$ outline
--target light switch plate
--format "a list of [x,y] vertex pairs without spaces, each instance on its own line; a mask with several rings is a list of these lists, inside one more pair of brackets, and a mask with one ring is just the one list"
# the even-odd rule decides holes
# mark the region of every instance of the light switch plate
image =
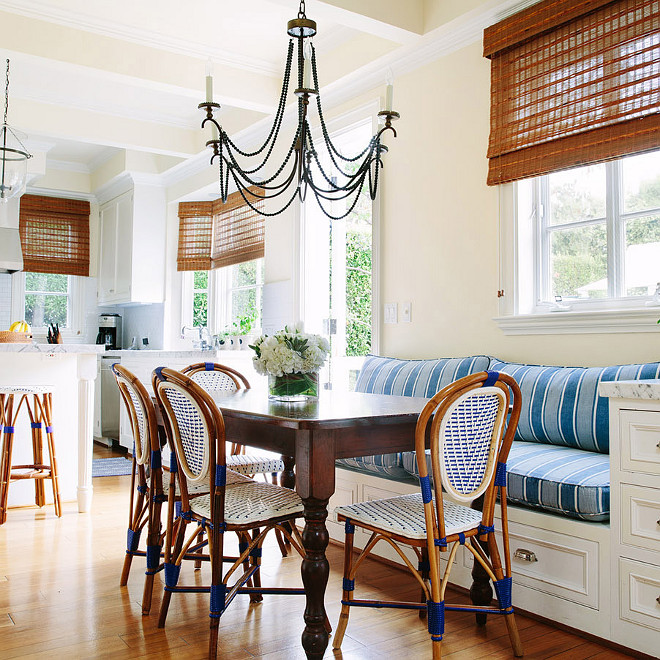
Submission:
[[384,323],[389,324],[396,324],[398,321],[398,312],[397,303],[384,303]]
[[401,317],[401,323],[411,323],[411,302],[402,302]]

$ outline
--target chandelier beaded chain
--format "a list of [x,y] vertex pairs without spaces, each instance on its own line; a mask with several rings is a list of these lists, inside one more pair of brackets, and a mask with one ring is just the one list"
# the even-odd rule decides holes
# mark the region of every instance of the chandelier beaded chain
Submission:
[[[273,123],[265,140],[259,147],[251,151],[242,149],[236,145],[212,114],[222,106],[213,102],[207,79],[207,101],[197,106],[207,111],[201,125],[203,129],[208,122],[213,127],[213,138],[205,143],[212,149],[211,165],[218,160],[220,193],[223,203],[227,200],[230,188],[236,188],[247,205],[262,215],[270,217],[284,212],[298,198],[302,203],[310,190],[325,215],[332,219],[341,219],[352,212],[363,190],[367,189],[372,200],[376,198],[379,181],[379,169],[384,166],[382,158],[388,147],[380,142],[383,133],[389,130],[397,137],[391,122],[399,118],[399,114],[388,107],[377,114],[384,124],[360,153],[351,156],[343,155],[330,139],[321,104],[315,49],[311,39],[316,33],[316,22],[305,17],[305,0],[301,0],[297,18],[288,22],[287,32],[290,37],[280,97]],[[282,162],[278,166],[272,162],[284,119],[292,72],[295,47],[298,68],[294,93],[297,97],[297,126]],[[311,97],[315,97],[322,139],[315,143],[313,139],[308,114]]]

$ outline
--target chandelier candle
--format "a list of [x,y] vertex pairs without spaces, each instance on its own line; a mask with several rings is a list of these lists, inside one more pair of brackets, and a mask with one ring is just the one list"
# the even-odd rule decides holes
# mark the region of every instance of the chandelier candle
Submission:
[[[333,219],[344,218],[353,211],[361,193],[367,186],[372,200],[376,197],[380,171],[387,148],[380,140],[387,130],[397,137],[392,122],[400,117],[392,108],[392,84],[386,88],[386,108],[378,113],[383,125],[358,154],[344,155],[331,141],[322,110],[315,50],[312,39],[317,32],[316,22],[306,17],[304,0],[300,3],[298,16],[287,23],[289,42],[281,92],[273,123],[263,144],[251,150],[239,146],[228,136],[214,116],[214,111],[221,106],[213,101],[211,72],[207,68],[206,101],[197,106],[207,112],[201,128],[209,122],[213,130],[212,139],[206,142],[213,152],[210,163],[218,162],[220,194],[224,203],[227,199],[230,186],[236,187],[246,204],[261,215],[274,216],[283,212],[297,199],[303,202],[310,190],[324,214]],[[276,149],[291,91],[297,98],[297,123],[295,132],[289,142]],[[322,138],[315,144],[312,139],[309,114],[315,104]],[[276,163],[274,154],[285,153],[284,160]],[[259,204],[263,200],[269,200],[268,204]]]

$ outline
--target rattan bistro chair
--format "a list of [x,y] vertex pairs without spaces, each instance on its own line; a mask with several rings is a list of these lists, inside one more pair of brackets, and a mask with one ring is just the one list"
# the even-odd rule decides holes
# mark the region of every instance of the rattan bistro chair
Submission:
[[[261,549],[264,538],[271,529],[277,529],[288,538],[293,547],[303,556],[302,542],[294,524],[295,519],[302,516],[303,508],[300,497],[293,491],[268,483],[253,481],[228,487],[226,483],[227,472],[224,421],[221,413],[207,392],[184,374],[167,368],[157,368],[154,373],[153,382],[158,404],[167,420],[166,431],[175,455],[181,490],[180,510],[174,516],[173,501],[168,503],[169,512],[165,553],[165,588],[158,626],[164,626],[172,593],[183,592],[210,593],[211,631],[209,645],[209,658],[215,659],[217,654],[219,618],[238,593],[245,593],[260,597],[264,593],[303,594],[303,588],[263,588],[259,579]],[[192,544],[196,542],[200,530],[207,533],[211,567],[211,584],[207,586],[185,586],[178,584],[181,563]],[[229,531],[236,532],[246,545],[238,548],[240,553],[223,573],[224,534]],[[193,498],[189,496],[188,484],[208,483],[209,494]]]
[[[163,491],[161,450],[155,411],[152,401],[144,386],[136,376],[119,364],[113,364],[112,369],[130,421],[134,443],[126,553],[120,580],[120,587],[127,584],[132,562],[134,556],[146,557],[146,573],[142,603],[142,613],[146,615],[150,611],[155,573],[160,570],[162,545],[161,532],[161,506],[165,498]],[[146,549],[140,549],[140,536],[146,525],[147,529]]]
[[[463,610],[504,615],[514,656],[522,656],[522,647],[514,618],[511,594],[511,567],[506,506],[506,461],[520,415],[520,391],[514,379],[504,373],[482,372],[461,379],[443,389],[430,400],[419,416],[415,436],[416,453],[420,477],[421,493],[339,507],[335,510],[339,520],[345,522],[346,535],[342,609],[333,644],[334,649],[340,648],[352,606],[385,607],[426,610],[434,659],[441,658],[445,610]],[[422,587],[427,603],[389,602],[356,599],[354,595],[356,570],[380,540],[386,541],[395,549]],[[460,545],[465,545],[493,582],[498,604],[491,607],[445,604],[445,592],[454,558]],[[373,533],[363,551],[355,559],[353,555],[354,529],[358,526]],[[494,513],[498,489],[500,500],[504,568],[495,537]],[[414,567],[399,545],[412,547],[419,561],[419,570]],[[470,508],[470,502],[483,495],[483,512]],[[430,438],[430,458],[433,482],[428,472],[425,444]],[[440,553],[448,551],[449,555],[443,574],[441,570]],[[510,399],[513,407],[507,422]]]
[[[236,391],[242,389],[250,389],[249,380],[239,372],[227,366],[211,362],[192,364],[180,371],[189,377],[206,391]],[[271,474],[273,483],[277,483],[277,475],[284,470],[284,464],[281,458],[277,458],[262,454],[254,453],[246,454],[245,444],[231,443],[231,452],[226,457],[227,467],[237,472],[250,476],[258,474]]]
[[[232,392],[242,389],[250,389],[250,384],[246,377],[233,368],[221,364],[210,362],[194,363],[180,371],[188,376],[206,391],[223,391]],[[253,452],[247,454],[245,445],[232,442],[230,454],[226,456],[227,467],[239,473],[251,477],[258,474],[271,475],[272,484],[278,483],[278,476],[284,469],[284,463],[282,458]],[[291,549],[285,538],[276,529],[276,537],[282,556],[286,557]]]

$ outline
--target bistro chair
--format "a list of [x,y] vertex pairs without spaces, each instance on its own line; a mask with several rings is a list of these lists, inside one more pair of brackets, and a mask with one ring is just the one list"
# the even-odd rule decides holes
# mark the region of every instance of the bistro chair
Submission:
[[[520,390],[512,376],[497,372],[482,372],[461,379],[444,388],[429,401],[418,418],[415,435],[416,456],[420,475],[421,493],[339,507],[335,510],[346,531],[342,608],[333,646],[339,650],[345,633],[351,606],[386,607],[425,610],[434,658],[441,658],[445,611],[461,610],[475,612],[484,617],[488,613],[504,615],[514,656],[522,656],[523,652],[514,617],[511,593],[512,580],[506,502],[506,461],[520,415]],[[426,603],[397,601],[392,602],[358,599],[354,596],[356,572],[359,566],[381,539],[391,545],[420,584]],[[445,592],[456,553],[460,545],[465,546],[493,582],[497,599],[497,605],[480,607],[469,605],[445,603]],[[371,538],[356,558],[353,554],[355,526],[371,532]],[[494,520],[495,505],[498,493],[501,507],[502,554],[496,542]],[[417,570],[400,546],[413,548],[419,563]],[[482,512],[469,507],[472,502],[483,495]],[[450,552],[443,572],[441,568],[441,553]],[[430,444],[430,476],[425,449],[427,440]],[[507,422],[510,400],[512,408]]]
[[[250,385],[246,377],[239,372],[227,366],[211,362],[192,364],[180,371],[188,376],[206,391],[224,391],[231,392],[243,389],[250,389]],[[250,476],[258,474],[271,474],[273,483],[277,483],[277,474],[284,470],[284,464],[281,458],[255,453],[246,454],[245,444],[231,443],[230,455],[226,457],[228,467],[237,472]]]
[[[2,455],[0,463],[0,524],[5,524],[7,515],[9,486],[12,481],[30,479],[35,482],[35,504],[42,508],[46,503],[44,480],[51,479],[55,516],[62,517],[62,508],[59,487],[52,418],[52,386],[23,386],[0,386],[0,429],[3,433],[2,448]],[[12,456],[15,426],[20,410],[24,404],[30,421],[33,460],[31,464],[12,465]],[[44,463],[44,430],[49,460]]]
[[[210,362],[202,362],[190,365],[181,371],[208,392],[213,391],[223,391],[232,392],[242,389],[250,389],[250,384],[246,377],[235,369],[221,364]],[[278,484],[278,474],[284,470],[284,463],[281,457],[274,457],[269,455],[256,453],[252,451],[247,455],[245,445],[231,443],[230,453],[226,457],[227,467],[239,473],[251,477],[258,474],[271,475],[272,483]],[[276,537],[283,557],[287,556],[291,546],[286,543],[286,539],[276,530]]]
[[[118,364],[113,364],[112,369],[130,421],[134,442],[126,552],[119,586],[126,586],[134,556],[146,558],[145,581],[142,602],[142,615],[150,614],[154,577],[164,567],[161,561],[164,532],[162,528],[161,515],[162,504],[171,496],[176,500],[179,494],[172,479],[173,492],[169,493],[170,487],[170,472],[162,466],[161,436],[158,432],[156,411],[152,400],[143,384],[132,372]],[[233,483],[251,481],[242,475],[230,473],[229,481]],[[200,547],[195,549],[196,554],[190,554],[185,558],[196,560],[196,567],[203,558]],[[146,526],[146,547],[140,548],[140,538]],[[194,490],[195,494],[209,491],[203,486]]]
[[[271,529],[279,530],[303,557],[302,540],[293,522],[303,514],[302,500],[294,491],[268,483],[252,481],[232,486],[227,485],[226,453],[224,421],[221,413],[207,392],[185,374],[163,367],[155,370],[153,381],[158,404],[167,420],[166,428],[176,459],[181,489],[181,502],[175,517],[172,500],[167,504],[170,510],[165,547],[165,589],[158,626],[164,627],[172,593],[203,592],[210,595],[210,623],[209,658],[215,659],[217,654],[219,619],[236,595],[244,593],[261,598],[261,594],[303,594],[303,588],[267,588],[261,586],[259,573],[262,542]],[[178,585],[181,562],[198,537],[200,531],[207,534],[211,567],[211,584],[206,587]],[[224,536],[227,531],[236,532],[245,544],[238,547],[240,553],[223,573]],[[206,484],[210,493],[194,498],[190,497],[188,484]]]

